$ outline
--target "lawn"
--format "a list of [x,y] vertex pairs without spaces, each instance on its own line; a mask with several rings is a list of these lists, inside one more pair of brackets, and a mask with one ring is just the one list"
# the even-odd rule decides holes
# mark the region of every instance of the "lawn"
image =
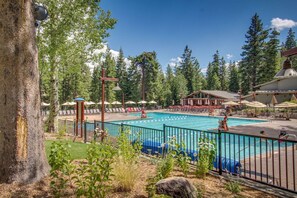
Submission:
[[45,143],[46,152],[47,158],[49,157],[51,144],[55,141],[61,141],[65,143],[68,143],[69,147],[70,155],[71,155],[71,159],[85,159],[87,155],[87,148],[88,144],[87,144],[76,142],[71,141],[67,140],[46,140]]

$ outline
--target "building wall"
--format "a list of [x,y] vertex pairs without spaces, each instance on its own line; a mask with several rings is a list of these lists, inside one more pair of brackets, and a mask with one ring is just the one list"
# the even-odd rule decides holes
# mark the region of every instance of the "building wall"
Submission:
[[279,81],[274,82],[270,84],[264,85],[260,87],[260,90],[297,90],[297,79],[296,77],[292,77],[290,78],[282,79]]
[[[256,95],[256,101],[258,101],[264,104],[270,104],[272,99],[273,94],[263,94],[259,95]],[[277,102],[280,103],[291,100],[292,94],[277,94],[279,95],[275,95]],[[251,102],[252,100],[253,102],[253,97],[251,96],[247,97],[244,99],[247,100]]]

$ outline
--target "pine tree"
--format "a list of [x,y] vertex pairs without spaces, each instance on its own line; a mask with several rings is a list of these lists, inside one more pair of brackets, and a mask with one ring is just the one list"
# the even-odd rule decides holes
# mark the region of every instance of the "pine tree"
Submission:
[[128,76],[127,86],[128,88],[126,92],[126,96],[125,100],[139,101],[141,98],[141,70],[135,62],[135,59],[130,57],[131,64],[129,68],[128,66],[127,72]]
[[213,60],[212,63],[209,63],[207,71],[207,89],[210,90],[221,90],[221,84],[219,76],[220,64],[219,52],[217,50],[216,52],[213,56]]
[[187,89],[187,81],[183,74],[178,70],[177,69],[176,75],[173,81],[172,86],[173,84],[172,92],[173,96],[173,100],[175,105],[180,104],[180,99],[184,97],[189,93]]
[[242,57],[242,63],[240,68],[240,72],[242,77],[242,90],[244,94],[245,94],[252,89],[255,85],[259,84],[261,75],[258,71],[259,71],[259,68],[263,66],[264,62],[263,63],[264,49],[265,39],[267,38],[268,32],[267,30],[263,30],[263,24],[261,20],[258,15],[259,14],[255,14],[252,18],[252,21],[248,31],[246,35],[245,34],[246,40],[246,44],[242,47],[243,51],[241,55]]
[[288,33],[285,43],[285,49],[288,50],[293,48],[297,46],[296,40],[295,37],[295,33],[292,29],[291,27],[288,32]]
[[190,93],[191,93],[193,92],[202,87],[201,86],[199,80],[200,82],[200,67],[198,61],[195,57],[192,57],[192,49],[191,51],[187,45],[181,58],[181,64],[179,67],[179,68],[181,72],[184,76],[187,81],[187,88]]
[[172,68],[169,64],[166,69],[166,76],[164,85],[163,89],[165,98],[165,106],[169,106],[172,105],[173,97],[173,83],[174,77]]
[[101,71],[101,67],[97,66],[95,66],[93,70],[91,83],[90,90],[90,97],[91,101],[97,102],[101,101]]
[[127,86],[128,77],[126,65],[124,56],[123,51],[121,48],[119,51],[119,55],[116,62],[116,78],[120,79],[119,80],[119,85],[122,90],[123,91],[117,91],[116,94],[116,100],[121,101],[123,96],[122,94],[124,94],[125,99],[126,97],[127,89],[129,89],[128,84]]
[[[290,28],[288,32],[288,33],[284,47],[286,51],[287,50],[292,49],[292,48],[297,47],[297,43],[295,37],[295,32]],[[296,71],[297,69],[297,58],[296,56],[292,56],[294,57],[291,57],[292,62],[292,66]]]
[[[105,56],[105,60],[103,64],[103,65],[105,68],[105,76],[110,77],[115,77],[116,75],[116,64],[114,58],[113,58],[111,53],[109,49],[107,49]],[[113,91],[114,86],[115,88],[115,83],[113,82],[106,82],[105,85],[105,97],[106,101],[111,102],[115,101],[115,91]]]
[[226,63],[223,57],[220,60],[219,68],[219,72],[220,86],[221,90],[225,90],[225,92],[228,88],[228,77]]
[[237,69],[236,65],[234,61],[232,65],[230,62],[230,66],[229,70],[230,68],[229,83],[229,91],[237,93],[238,92],[240,88],[239,83],[239,78],[238,67]]
[[270,39],[266,44],[264,50],[264,64],[259,69],[259,75],[261,75],[259,79],[259,84],[261,84],[272,80],[275,75],[279,69],[280,62],[279,45],[279,40],[277,37],[279,36],[279,32],[274,29],[269,36],[269,40]]

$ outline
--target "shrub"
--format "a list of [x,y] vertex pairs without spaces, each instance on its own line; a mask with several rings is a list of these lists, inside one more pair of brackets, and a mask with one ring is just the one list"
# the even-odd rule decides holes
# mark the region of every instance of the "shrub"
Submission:
[[176,143],[175,146],[176,144],[176,150],[175,148],[176,154],[175,153],[176,162],[178,167],[181,168],[182,172],[186,177],[189,171],[189,164],[191,159],[187,154],[185,151],[186,149],[185,144],[183,142],[180,144]]
[[118,153],[114,164],[113,165],[113,172],[114,180],[119,191],[131,191],[133,188],[136,182],[139,177],[139,169],[138,162],[140,153],[142,146],[141,142],[140,141],[140,133],[137,134],[137,137],[132,146],[131,142],[130,144],[129,137],[130,131],[126,130],[120,132],[120,136],[118,138]]
[[117,189],[120,191],[126,191],[124,192],[130,191],[132,190],[136,182],[139,178],[140,173],[138,164],[136,162],[132,162],[132,163],[125,161],[120,155],[118,158],[117,156],[113,165],[113,174]]
[[215,159],[216,155],[216,149],[215,142],[214,140],[210,140],[207,138],[200,138],[198,146],[199,146],[198,161],[196,169],[196,175],[199,177],[205,178],[206,174],[211,170],[213,169],[213,163]]
[[105,143],[97,144],[93,141],[89,146],[87,152],[87,163],[80,163],[79,167],[76,171],[76,176],[74,177],[77,188],[76,194],[79,198],[80,196],[91,197],[98,197],[102,198],[105,197],[110,188],[109,183],[112,173],[111,175],[112,168],[111,164],[113,163],[113,158],[115,154],[115,151],[113,147]]
[[241,188],[238,182],[236,181],[230,181],[225,184],[225,188],[234,194],[237,194],[241,192]]
[[56,141],[51,144],[49,159],[49,163],[51,167],[50,174],[51,179],[50,186],[52,190],[55,197],[60,197],[64,195],[65,193],[65,187],[69,185],[71,185],[71,176],[74,170],[74,166],[71,164],[70,151],[66,148],[71,146],[68,144],[64,144],[61,142],[56,142]]

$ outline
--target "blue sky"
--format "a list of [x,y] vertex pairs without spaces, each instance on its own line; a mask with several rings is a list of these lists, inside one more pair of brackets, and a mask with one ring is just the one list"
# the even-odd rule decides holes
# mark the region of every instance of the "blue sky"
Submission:
[[110,48],[116,50],[123,49],[125,56],[135,56],[140,54],[145,51],[156,51],[158,59],[164,70],[168,64],[177,60],[182,54],[187,44],[192,51],[192,55],[196,57],[200,64],[201,68],[207,67],[207,64],[212,61],[212,56],[218,49],[220,54],[227,61],[232,60],[236,61],[241,59],[242,47],[245,41],[245,35],[250,25],[252,16],[257,12],[261,19],[265,28],[272,27],[272,20],[275,27],[279,28],[281,34],[280,37],[281,42],[285,41],[289,27],[292,27],[295,32],[297,32],[297,0],[102,0],[101,5],[104,10],[111,10],[112,16],[118,20],[115,29],[109,31],[111,36],[106,39]]

